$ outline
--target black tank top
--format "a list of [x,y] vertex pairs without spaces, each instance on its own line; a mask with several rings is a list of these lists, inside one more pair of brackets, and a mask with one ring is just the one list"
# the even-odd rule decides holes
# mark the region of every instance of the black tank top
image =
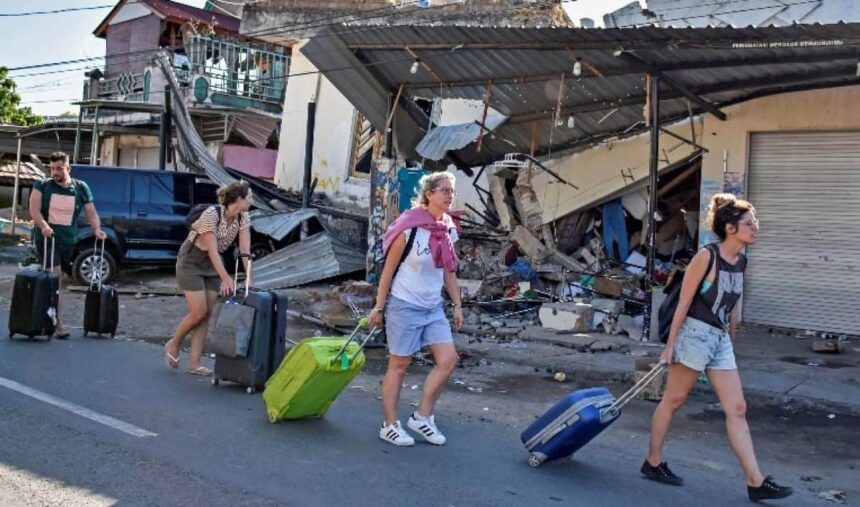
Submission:
[[719,247],[715,244],[706,246],[715,257],[717,272],[712,284],[705,290],[703,290],[708,281],[703,281],[687,315],[717,328],[727,328],[730,322],[731,312],[742,295],[745,269],[747,264],[747,259],[744,254],[739,254],[736,264],[730,264],[722,258],[719,252]]

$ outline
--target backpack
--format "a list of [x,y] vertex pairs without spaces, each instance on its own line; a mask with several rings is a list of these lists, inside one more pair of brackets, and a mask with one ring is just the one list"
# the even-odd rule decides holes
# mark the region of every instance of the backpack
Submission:
[[[374,244],[372,251],[374,260],[374,270],[368,281],[374,284],[378,285],[383,270],[386,257],[383,254],[383,235]],[[404,250],[402,255],[398,262],[392,277],[392,282],[396,276],[401,264],[405,261],[414,243],[415,237],[417,233],[417,227],[410,230]]]
[[216,206],[217,218],[216,230],[220,225],[222,210],[220,205],[204,204],[197,204],[191,208],[184,221],[186,227],[190,230],[192,230],[194,224],[206,210],[213,206]]
[[[662,343],[667,343],[672,323],[679,301],[681,289],[686,270],[678,270],[674,275],[668,285],[664,288],[664,292],[667,296],[661,305],[658,312],[658,335]],[[715,261],[715,253],[712,247],[709,245],[705,247],[709,253],[709,259],[707,268],[703,277],[698,283],[694,298],[699,296],[699,292],[702,284],[707,275],[711,270]]]

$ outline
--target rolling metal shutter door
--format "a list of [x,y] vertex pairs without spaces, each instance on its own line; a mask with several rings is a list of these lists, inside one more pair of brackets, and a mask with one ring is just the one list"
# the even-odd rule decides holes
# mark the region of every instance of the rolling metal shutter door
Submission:
[[860,260],[860,132],[824,132],[820,133],[768,133],[752,134],[751,141],[748,190],[750,200],[756,207],[762,227],[757,244],[748,248],[749,266],[746,273],[743,318],[745,322],[783,327],[860,335],[860,269],[856,269]]

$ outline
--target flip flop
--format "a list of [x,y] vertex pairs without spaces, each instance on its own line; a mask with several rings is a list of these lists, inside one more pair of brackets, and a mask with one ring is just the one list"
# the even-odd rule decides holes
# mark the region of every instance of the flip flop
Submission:
[[66,331],[67,332],[56,333],[54,334],[54,338],[64,340],[69,338],[70,334],[70,333]]
[[178,369],[179,365],[179,357],[172,355],[167,349],[165,344],[165,358],[167,365],[174,369]]
[[208,368],[203,366],[199,366],[198,368],[193,369],[189,369],[188,368],[187,373],[196,375],[205,376],[210,376],[214,373],[213,372],[212,370]]

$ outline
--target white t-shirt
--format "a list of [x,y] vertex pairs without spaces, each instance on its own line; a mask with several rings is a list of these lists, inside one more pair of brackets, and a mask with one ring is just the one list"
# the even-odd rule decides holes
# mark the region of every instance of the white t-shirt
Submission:
[[[401,265],[393,281],[390,293],[392,296],[417,306],[430,309],[434,308],[442,303],[442,290],[444,286],[444,268],[436,267],[430,248],[430,231],[418,226],[411,250]],[[455,228],[450,228],[449,234],[454,243],[459,239]],[[407,242],[410,230],[406,230],[403,234]]]

